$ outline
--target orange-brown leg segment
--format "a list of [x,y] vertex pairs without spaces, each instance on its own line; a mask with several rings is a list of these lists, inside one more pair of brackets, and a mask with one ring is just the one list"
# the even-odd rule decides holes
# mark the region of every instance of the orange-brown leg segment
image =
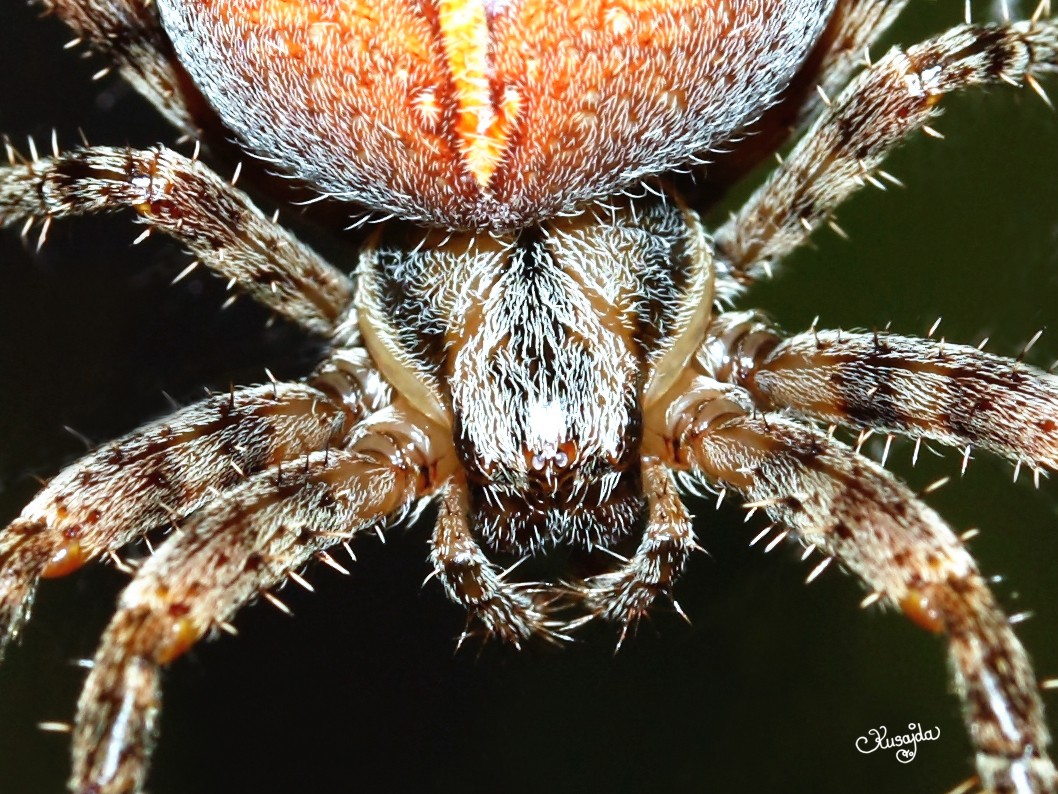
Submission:
[[885,470],[820,432],[776,415],[760,415],[744,390],[699,377],[670,404],[656,431],[662,437],[651,441],[667,448],[671,464],[711,483],[731,488],[796,534],[801,541],[815,546],[850,570],[886,602],[899,608],[919,624],[947,636],[957,692],[961,696],[983,788],[1002,794],[1054,794],[1058,789],[1058,774],[1046,752],[1050,741],[1036,682],[1027,655],[963,545],[942,519]]
[[711,376],[746,388],[758,406],[767,410],[789,409],[814,420],[905,434],[965,449],[977,446],[1029,466],[1058,470],[1058,377],[1014,360],[991,355],[971,347],[892,334],[815,331],[785,338],[753,313],[731,313],[716,318],[698,360]]
[[449,448],[436,449],[429,435],[398,409],[384,409],[358,426],[347,449],[312,453],[294,464],[258,473],[199,510],[141,567],[121,597],[118,610],[105,633],[79,702],[73,737],[73,770],[68,787],[76,794],[132,794],[143,789],[160,711],[159,671],[210,630],[230,620],[236,611],[263,591],[282,582],[321,550],[382,521],[397,519],[434,488],[434,474],[450,466]]
[[717,290],[722,298],[731,298],[744,287],[770,272],[785,256],[805,242],[811,234],[850,194],[869,181],[885,157],[912,132],[925,128],[939,111],[938,104],[945,94],[978,85],[1026,82],[1035,85],[1036,77],[1058,68],[1058,22],[1049,18],[999,25],[963,25],[905,50],[894,49],[857,77],[830,105],[772,176],[715,236],[718,266]]

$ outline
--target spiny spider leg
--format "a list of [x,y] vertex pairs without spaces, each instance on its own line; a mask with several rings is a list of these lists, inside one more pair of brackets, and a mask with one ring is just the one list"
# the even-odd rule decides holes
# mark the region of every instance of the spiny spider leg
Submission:
[[819,431],[777,416],[757,413],[747,391],[698,377],[666,407],[664,444],[673,465],[710,482],[731,488],[795,533],[802,542],[814,545],[858,576],[882,600],[898,607],[919,626],[947,635],[956,688],[964,703],[966,721],[976,752],[978,773],[983,787],[994,794],[1054,794],[1058,789],[1058,774],[1047,754],[1050,738],[1045,724],[1036,680],[1025,652],[961,542],[939,516],[885,470]]
[[469,523],[469,499],[462,476],[449,483],[439,504],[438,517],[431,540],[431,560],[434,570],[450,599],[468,610],[468,621],[480,620],[487,634],[498,637],[520,649],[522,643],[535,636],[555,641],[569,639],[555,631],[562,624],[548,619],[546,604],[540,601],[541,596],[553,595],[550,588],[534,583],[510,584],[496,565],[489,560],[473,535]]
[[348,277],[327,263],[280,226],[266,218],[245,196],[198,161],[161,147],[145,150],[105,147],[76,148],[64,154],[0,168],[0,225],[86,214],[134,209],[142,222],[179,240],[201,263],[232,282],[256,300],[316,335],[331,333],[351,302],[352,286]]
[[[889,28],[907,4],[907,0],[848,0],[838,3],[834,11],[834,17],[828,25],[828,32],[833,31],[833,42],[823,58],[818,71],[818,86],[825,96],[848,84],[849,77],[856,68],[862,65],[865,50]],[[802,112],[801,123],[813,117],[823,105],[820,95],[814,90]]]
[[976,446],[1029,465],[1058,470],[1058,377],[1017,361],[985,353],[972,347],[885,333],[849,333],[841,331],[814,331],[785,338],[757,316],[749,312],[720,315],[714,322],[698,358],[711,376],[746,388],[762,410],[790,409],[810,419],[910,435],[962,448]]
[[393,405],[368,418],[354,432],[347,448],[312,453],[294,464],[257,473],[200,509],[141,567],[121,597],[119,607],[102,640],[79,701],[73,737],[73,770],[69,785],[71,791],[99,794],[126,794],[142,790],[155,738],[160,705],[159,669],[180,655],[209,631],[228,622],[239,609],[263,591],[282,582],[319,552],[382,521],[397,519],[436,487],[435,473],[451,476],[450,445],[417,425],[418,415]]
[[659,595],[671,593],[672,586],[682,573],[690,553],[697,547],[691,518],[679,496],[672,473],[656,460],[648,460],[643,467],[643,484],[648,503],[648,514],[642,540],[634,555],[615,571],[593,577],[575,587],[591,616],[600,616],[621,626],[618,647]]
[[117,551],[155,527],[179,521],[201,505],[250,475],[328,446],[338,446],[360,419],[390,403],[390,391],[375,371],[364,349],[349,347],[334,352],[305,384],[283,383],[235,389],[228,395],[213,396],[97,449],[60,473],[26,506],[19,517],[0,533],[0,656],[27,619],[39,579],[69,574],[99,555]]
[[248,474],[323,447],[344,422],[343,412],[319,391],[303,384],[279,384],[238,389],[229,394],[212,397],[95,450],[57,475],[0,535],[0,656],[27,618],[39,578],[69,574],[93,558],[117,550],[154,528],[179,520],[219,492],[236,484]]
[[160,26],[155,5],[149,0],[36,0],[46,13],[55,15],[74,31],[79,40],[117,65],[124,77],[143,95],[147,97],[176,125],[190,132],[195,128],[187,107],[189,81],[178,67],[168,38]]
[[1025,81],[1036,86],[1035,76],[1058,68],[1058,23],[1052,18],[988,26],[964,25],[905,50],[894,49],[856,78],[836,99],[764,185],[716,235],[719,298],[727,300],[764,275],[809,237],[853,191],[865,183],[889,152],[915,130],[923,129],[939,111],[937,105],[944,94],[977,85]]
[[864,51],[893,23],[908,0],[839,0],[821,37],[778,101],[724,148],[731,150],[729,154],[707,162],[704,167],[694,169],[697,176],[694,185],[687,188],[687,196],[692,197],[698,211],[707,211],[735,184],[771,155],[793,136],[799,135],[827,108],[822,97],[845,86],[854,70],[863,64]]

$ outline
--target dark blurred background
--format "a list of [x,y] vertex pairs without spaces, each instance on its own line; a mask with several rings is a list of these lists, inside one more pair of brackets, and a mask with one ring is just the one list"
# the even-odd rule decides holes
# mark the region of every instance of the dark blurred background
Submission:
[[[761,524],[742,525],[740,510],[694,502],[703,547],[676,593],[693,626],[664,609],[614,656],[615,631],[599,626],[568,649],[454,648],[465,619],[433,582],[425,587],[427,524],[360,541],[351,578],[313,569],[314,595],[286,590],[296,620],[260,604],[237,616],[241,637],[202,644],[167,673],[162,736],[149,785],[153,794],[375,790],[642,791],[941,793],[971,774],[970,749],[947,680],[942,643],[896,615],[859,610],[860,587],[835,569],[805,587],[806,565],[792,547],[766,555],[745,545]],[[818,314],[821,327],[882,328],[922,335],[941,314],[940,335],[1013,356],[1038,329],[1050,327],[1028,357],[1045,368],[1058,356],[1058,119],[1033,93],[1002,88],[945,101],[942,143],[919,135],[887,165],[908,188],[863,192],[838,217],[852,241],[824,232],[745,303],[764,308],[790,330],[804,329]],[[311,367],[314,349],[245,300],[222,312],[223,289],[206,274],[167,287],[188,257],[159,239],[129,248],[139,229],[120,217],[57,223],[39,255],[13,231],[0,238],[0,524],[12,518],[36,490],[34,475],[49,476],[85,449],[65,425],[97,444],[169,410],[165,392],[183,404],[210,388],[262,380],[262,367],[293,377]],[[1041,676],[1058,675],[1058,485],[1011,484],[1011,466],[982,455],[960,480],[958,454],[925,455],[912,471],[909,443],[898,443],[889,465],[918,489],[946,474],[955,481],[928,498],[957,528],[981,527],[972,547],[986,573],[1008,577],[996,590],[1007,611],[1033,610],[1037,617],[1018,628]],[[68,769],[67,737],[37,731],[38,721],[71,719],[82,674],[68,660],[91,656],[124,578],[106,566],[44,585],[24,640],[0,668],[0,793],[58,793]],[[67,31],[13,0],[0,9],[0,128],[19,144],[31,133],[43,150],[54,126],[64,146],[76,143],[80,128],[90,142],[147,146],[176,136],[116,78],[90,81],[102,63],[62,49]],[[889,754],[860,755],[854,740],[880,724],[896,732],[912,721],[940,729],[940,740],[920,746],[916,760],[903,766]],[[960,21],[962,4],[918,0],[889,41],[910,42]],[[994,10],[977,3],[980,18]]]

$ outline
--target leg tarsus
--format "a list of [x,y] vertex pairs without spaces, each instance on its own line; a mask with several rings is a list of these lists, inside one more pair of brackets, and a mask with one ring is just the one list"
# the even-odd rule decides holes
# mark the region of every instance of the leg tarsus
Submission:
[[68,786],[71,794],[135,794],[144,790],[149,760],[156,742],[161,708],[160,664],[151,651],[149,639],[163,646],[168,643],[165,635],[172,629],[147,609],[120,612],[108,628],[78,703],[78,718],[72,743],[73,763]]
[[3,540],[7,541],[6,548],[0,549],[0,662],[9,644],[18,637],[25,624],[29,619],[36,590],[46,564],[32,549],[32,538],[40,530],[35,523],[17,520],[4,530]]
[[189,82],[177,65],[176,56],[162,27],[154,3],[147,0],[37,0],[37,4],[66,23],[81,41],[119,67],[123,76],[144,96],[150,100],[169,120],[188,133],[194,133],[197,129],[188,108],[188,101],[202,101],[188,96]]

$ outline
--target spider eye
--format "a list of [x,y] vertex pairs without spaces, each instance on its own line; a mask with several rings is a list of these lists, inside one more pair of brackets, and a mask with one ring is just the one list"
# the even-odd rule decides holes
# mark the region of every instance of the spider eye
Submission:
[[523,451],[527,464],[528,472],[542,472],[547,468],[562,470],[567,469],[575,465],[578,459],[578,446],[575,441],[569,440],[556,445],[547,445],[541,449],[526,446]]
[[576,462],[577,458],[577,446],[575,442],[571,441],[567,441],[560,445],[555,460],[555,464],[560,467],[565,467]]

